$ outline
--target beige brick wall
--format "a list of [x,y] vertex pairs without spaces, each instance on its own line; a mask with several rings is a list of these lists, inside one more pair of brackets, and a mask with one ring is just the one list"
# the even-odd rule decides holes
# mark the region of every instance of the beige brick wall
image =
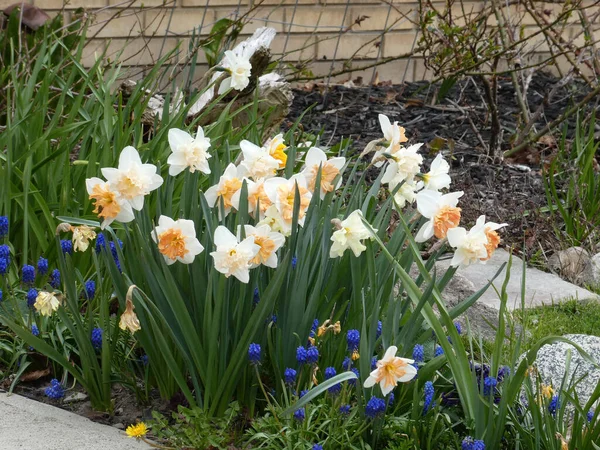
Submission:
[[[123,64],[137,70],[136,66],[150,65],[161,55],[176,48],[181,50],[180,60],[188,50],[192,33],[206,35],[217,20],[227,17],[235,18],[247,13],[251,8],[250,22],[244,29],[242,38],[262,26],[274,27],[279,33],[272,46],[273,53],[287,65],[310,60],[312,72],[317,75],[327,75],[333,66],[334,71],[342,69],[346,59],[353,58],[352,67],[356,69],[338,79],[361,76],[368,81],[373,76],[373,69],[360,69],[383,58],[397,57],[409,52],[418,38],[416,22],[419,0],[296,0],[29,0],[24,3],[34,4],[53,14],[63,13],[67,21],[76,19],[79,7],[94,15],[95,25],[87,32],[92,39],[85,53],[85,63],[91,65],[104,48],[112,60],[120,54]],[[376,68],[380,80],[411,81],[431,76],[420,59],[413,58],[409,60],[396,60]],[[522,19],[523,35],[530,35],[537,30],[534,20],[521,8],[514,6],[508,11],[510,20]],[[549,48],[543,37],[538,36],[530,43],[541,58]],[[549,12],[548,18],[554,17],[561,6],[539,1],[539,7]],[[482,7],[483,1],[465,0],[465,9],[477,11]],[[567,37],[575,35],[580,28],[576,23],[564,31]],[[18,0],[0,0],[0,9],[12,4]],[[207,64],[204,54],[199,51],[198,64]],[[392,29],[382,37],[385,22]],[[496,20],[490,17],[489,25],[494,27]],[[200,67],[196,72],[199,77],[204,68]],[[438,4],[444,5],[446,1],[437,1]],[[589,0],[589,4],[596,4],[595,0]],[[600,38],[598,30],[596,39]]]

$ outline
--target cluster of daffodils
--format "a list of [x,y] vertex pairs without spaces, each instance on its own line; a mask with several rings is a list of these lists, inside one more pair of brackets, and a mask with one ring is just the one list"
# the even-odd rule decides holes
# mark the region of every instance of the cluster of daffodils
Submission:
[[[303,227],[313,194],[322,198],[341,187],[346,158],[342,157],[328,158],[324,151],[316,147],[309,148],[305,154],[303,171],[288,178],[282,176],[287,163],[286,145],[280,133],[261,146],[246,140],[240,142],[241,153],[237,163],[229,164],[215,185],[208,188],[204,194],[209,207],[216,208],[221,219],[238,210],[244,194],[249,213],[255,220],[255,225],[243,225],[232,231],[221,225],[216,228],[213,238],[215,250],[211,252],[215,269],[228,277],[233,276],[246,284],[249,280],[249,271],[261,265],[276,269],[278,262],[277,251],[281,248],[292,231],[296,201],[298,211],[297,226]],[[86,180],[88,194],[95,207],[94,212],[102,219],[101,228],[108,226],[114,221],[129,222],[134,219],[134,212],[143,209],[145,196],[162,185],[163,181],[155,165],[142,163],[139,153],[132,147],[126,147],[120,155],[118,168],[105,168],[101,169],[106,181],[96,177]],[[196,235],[195,225],[191,220],[171,218],[162,214],[150,236],[168,265],[180,262],[189,265],[204,249]],[[169,129],[168,138],[171,153],[167,160],[170,176],[176,176],[187,170],[193,173],[197,171],[207,175],[211,173],[209,163],[211,142],[200,126],[195,136],[178,129]],[[335,230],[332,237],[331,257],[341,257],[347,248],[357,256],[366,248],[362,241],[372,237],[372,231],[364,224],[361,212],[356,210],[343,221],[334,219]],[[73,228],[74,235],[73,240],[82,243],[81,248],[93,237],[88,229]],[[232,84],[236,82],[232,73]],[[228,55],[233,62],[234,56]]]
[[400,209],[406,205],[416,203],[417,210],[427,220],[419,230],[415,238],[416,242],[426,242],[434,236],[438,239],[447,239],[448,244],[455,250],[451,265],[457,267],[488,260],[499,244],[500,238],[496,231],[507,225],[484,221],[486,216],[479,216],[475,226],[468,231],[464,227],[459,227],[461,216],[461,209],[457,206],[459,198],[463,195],[462,191],[448,192],[451,182],[449,172],[450,166],[439,153],[431,164],[428,172],[424,173],[422,169],[423,157],[417,152],[423,144],[417,144],[406,147],[401,144],[407,142],[404,128],[400,127],[397,122],[391,123],[387,117],[380,113],[379,120],[384,137],[370,144],[370,147],[378,147],[371,163],[376,167],[381,167],[388,161],[381,182],[389,187],[390,192],[394,192],[394,203]]

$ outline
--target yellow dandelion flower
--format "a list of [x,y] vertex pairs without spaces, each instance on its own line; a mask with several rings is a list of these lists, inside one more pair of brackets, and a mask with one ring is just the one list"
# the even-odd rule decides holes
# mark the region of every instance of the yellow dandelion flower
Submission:
[[130,425],[126,430],[126,434],[130,437],[134,437],[138,439],[145,436],[149,430],[144,422],[138,422],[140,423]]

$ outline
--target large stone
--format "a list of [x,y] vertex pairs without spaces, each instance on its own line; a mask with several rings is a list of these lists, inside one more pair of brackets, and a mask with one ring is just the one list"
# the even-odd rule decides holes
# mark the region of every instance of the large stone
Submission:
[[[560,301],[570,299],[587,300],[591,299],[598,300],[598,295],[594,293],[563,280],[555,274],[547,273],[534,268],[526,268],[525,307],[529,308],[556,303]],[[468,290],[463,293],[460,292],[461,287],[450,284],[443,294],[448,298],[455,297],[459,300],[466,298],[471,286],[478,290],[485,286],[494,276],[501,266],[509,260],[509,253],[502,249],[498,249],[486,264],[475,264],[458,269],[457,274],[470,282]],[[506,289],[507,299],[507,309],[512,310],[521,308],[521,289],[523,260],[513,255],[509,281]],[[491,286],[479,299],[478,303],[498,311],[501,303],[498,294]],[[504,268],[492,284],[500,293],[506,274],[506,268]],[[447,270],[450,264],[450,258],[436,263],[439,275]]]
[[93,422],[86,418],[55,407],[19,396],[0,393],[0,448],[5,449],[50,450],[135,450],[150,449],[149,445],[126,436],[124,432],[112,427]]
[[571,247],[567,249],[557,252],[548,259],[548,265],[551,270],[557,273],[564,279],[580,286],[587,284],[590,278],[591,264],[591,259],[589,253],[583,247]]
[[[584,359],[575,347],[562,341],[554,344],[541,346],[534,364],[538,371],[544,384],[551,385],[556,389],[560,388],[564,378],[566,386],[583,378],[575,387],[581,405],[585,405],[600,381],[600,369]],[[595,362],[600,362],[600,337],[587,335],[575,334],[563,336],[582,348]],[[568,351],[571,353],[568,374],[566,370]]]
[[600,288],[600,253],[596,253],[590,260],[589,279],[587,280],[587,284],[595,288]]

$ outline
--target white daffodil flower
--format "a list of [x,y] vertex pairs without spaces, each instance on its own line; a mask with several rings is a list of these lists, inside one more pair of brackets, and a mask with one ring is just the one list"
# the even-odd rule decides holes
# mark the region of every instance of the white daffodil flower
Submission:
[[456,207],[459,198],[463,195],[462,191],[445,194],[436,191],[424,190],[416,194],[417,208],[420,214],[429,220],[425,222],[418,232],[415,238],[415,242],[425,242],[435,235],[439,239],[443,239],[446,235],[449,229],[457,227],[460,222],[460,208]]
[[139,153],[134,147],[128,146],[120,153],[118,168],[102,168],[101,171],[103,175],[113,188],[126,200],[131,204],[132,208],[139,211],[143,208],[144,196],[148,194],[162,185],[163,181],[162,177],[157,172],[157,167],[152,164],[146,164],[142,163]]
[[85,225],[79,225],[81,226],[72,227],[72,233],[73,231],[72,239],[73,247],[74,251],[78,251],[85,252],[89,246],[90,240],[96,239],[96,233],[92,227]]
[[222,198],[225,211],[220,213],[223,218],[228,215],[233,205],[232,200],[233,195],[242,188],[242,178],[240,169],[232,163],[230,163],[223,174],[220,178],[218,184],[211,187],[205,192],[205,197],[207,202],[210,207],[214,207],[216,204],[220,209],[220,203]]
[[[330,239],[333,243],[329,253],[331,258],[341,257],[347,248],[351,249],[357,258],[367,247],[360,241],[374,237],[371,231],[363,222],[363,216],[361,210],[355,210],[344,220],[339,223],[339,229],[333,233]],[[377,230],[372,231],[377,232]]]
[[288,179],[278,177],[272,178],[265,181],[264,189],[269,199],[276,207],[284,221],[291,226],[293,215],[296,187],[299,191],[300,201],[298,219],[298,225],[303,226],[307,210],[312,196],[310,191],[307,188],[306,178],[301,174],[297,174]]
[[[251,268],[257,267],[261,264],[272,268],[276,268],[278,263],[277,251],[285,242],[285,237],[283,234],[271,230],[270,226],[265,224],[266,225],[259,225],[255,227],[250,225],[244,225],[244,230],[246,237],[252,236],[254,239],[254,243],[260,247],[260,249],[256,256],[251,261]],[[241,227],[238,227],[238,239],[241,239]]]
[[387,153],[391,154],[395,153],[400,146],[400,144],[408,141],[405,135],[405,129],[399,126],[397,120],[392,124],[387,116],[379,114],[378,118],[385,142],[387,145],[386,149],[376,151],[373,160],[375,167],[381,167],[384,162],[381,158],[382,153]]
[[264,211],[264,215],[263,219],[258,222],[257,226],[268,225],[272,231],[280,233],[287,237],[291,234],[291,222],[286,222],[281,215],[281,214],[275,205],[271,205]]
[[419,148],[424,144],[420,143],[406,148],[399,148],[395,153],[391,153],[392,160],[390,162],[381,180],[383,184],[397,184],[405,180],[412,180],[416,174],[420,172],[421,166],[424,158],[418,152]]
[[246,57],[243,53],[239,55],[228,49],[225,53],[222,65],[230,73],[230,77],[228,77],[222,81],[219,87],[218,94],[220,95],[230,89],[240,91],[246,88],[249,84],[252,67],[248,57]]
[[240,148],[243,155],[243,159],[240,164],[240,169],[242,169],[242,175],[251,178],[255,180],[260,179],[267,179],[275,176],[281,162],[269,154],[269,150],[258,146],[246,140],[242,140],[240,143]]
[[86,187],[90,200],[94,201],[95,208],[93,212],[103,219],[100,226],[102,230],[116,220],[123,223],[130,222],[135,218],[131,204],[123,199],[117,191],[107,182],[97,177],[86,179]]
[[60,305],[60,301],[58,299],[53,293],[42,291],[40,291],[37,296],[34,304],[34,308],[43,316],[51,316],[53,312],[57,310]]
[[[421,186],[415,182],[414,178],[413,180],[405,180],[401,185],[397,192],[394,194],[394,198],[395,206],[399,208],[404,208],[407,203],[411,204],[415,202],[417,193],[420,190]],[[389,187],[391,193],[398,186],[392,182]]]
[[215,231],[214,236],[214,243],[216,247],[216,251],[210,253],[214,260],[216,270],[228,277],[232,275],[242,282],[249,283],[249,270],[252,265],[252,261],[257,255],[261,247],[254,242],[254,237],[250,236],[239,242],[235,235],[223,226],[218,226]]
[[449,174],[450,167],[448,163],[441,154],[438,154],[431,163],[430,171],[422,176],[425,188],[429,190],[438,191],[442,189],[448,189],[450,185],[451,181]]
[[378,383],[384,396],[387,396],[396,386],[399,382],[407,382],[411,380],[417,375],[417,369],[413,366],[414,360],[395,356],[397,352],[397,346],[390,346],[386,351],[384,357],[377,362],[377,368],[371,372],[364,384],[364,388],[369,388]]
[[320,149],[316,147],[311,147],[306,154],[305,167],[302,173],[305,177],[307,181],[309,192],[314,193],[319,170],[321,168],[320,191],[320,198],[323,199],[327,193],[339,189],[342,183],[341,175],[335,185],[333,184],[336,178],[342,171],[346,162],[345,157],[335,157],[328,160],[326,154]]
[[477,224],[468,231],[462,227],[456,227],[448,230],[447,237],[449,245],[455,249],[454,255],[451,262],[452,267],[466,266],[486,258],[488,254],[486,247],[488,240],[485,232],[484,223],[478,220]]
[[498,246],[500,242],[500,237],[496,231],[506,226],[509,224],[505,223],[500,224],[493,222],[485,222],[485,216],[483,215],[477,219],[476,225],[480,225],[483,224],[484,230],[487,240],[487,242],[485,246],[487,254],[485,258],[482,259],[483,262],[487,261],[492,255]]
[[211,171],[207,160],[212,156],[207,152],[210,147],[210,138],[205,137],[202,127],[198,127],[195,138],[185,131],[175,128],[169,129],[168,136],[169,145],[172,152],[167,161],[169,165],[169,175],[176,176],[188,168],[192,174],[197,171],[210,175]]
[[153,241],[158,244],[159,251],[163,256],[168,265],[174,264],[177,261],[187,264],[192,263],[196,255],[200,254],[204,249],[197,238],[193,221],[182,219],[174,220],[167,216],[161,215],[158,221],[158,225],[151,234]]
[[271,156],[279,161],[279,169],[285,168],[287,161],[287,155],[285,151],[287,147],[284,142],[283,134],[278,134],[270,140],[265,143],[265,147],[268,151]]

